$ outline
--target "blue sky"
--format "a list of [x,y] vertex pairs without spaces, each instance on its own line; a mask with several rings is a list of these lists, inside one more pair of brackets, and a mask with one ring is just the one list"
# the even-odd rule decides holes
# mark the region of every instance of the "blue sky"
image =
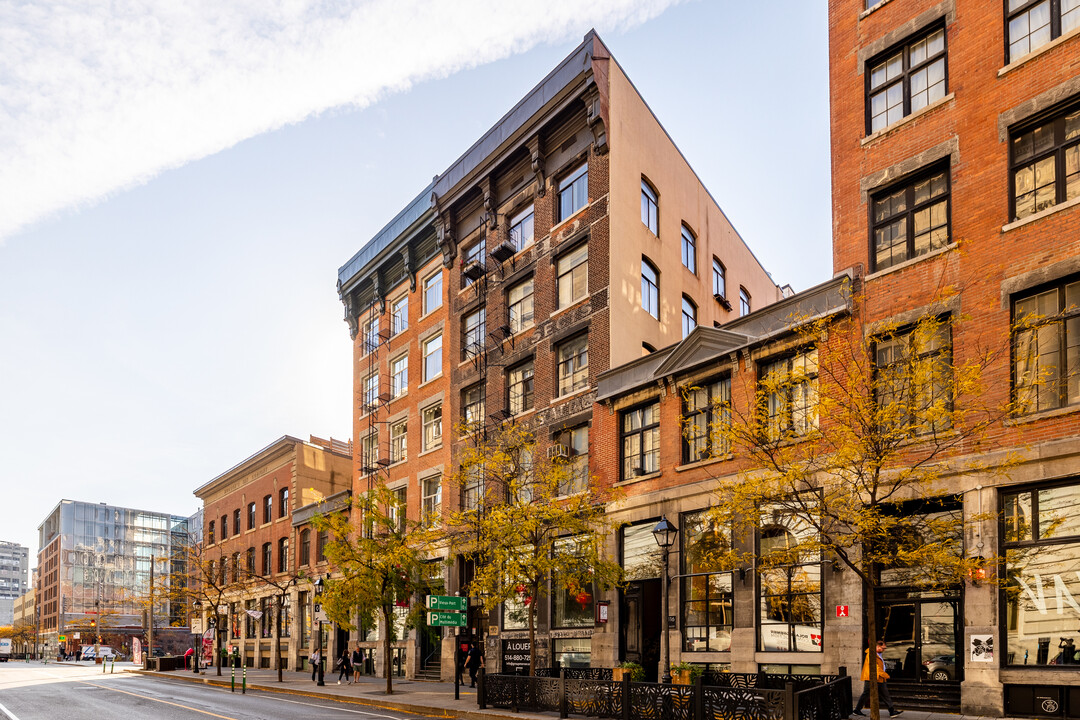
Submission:
[[[198,21],[165,17],[152,5],[133,18],[84,18],[86,27],[103,29],[93,42],[57,34],[40,9],[78,13],[79,3],[56,0],[0,11],[0,44],[18,49],[0,63],[0,103],[0,179],[0,477],[8,500],[0,510],[0,538],[37,548],[36,526],[62,497],[189,515],[198,508],[192,490],[283,435],[350,438],[350,341],[335,286],[337,268],[546,74],[594,26],[743,237],[777,282],[802,290],[831,276],[826,3],[788,0],[764,6],[726,1],[608,0],[578,7],[577,3],[400,0],[391,19],[384,1],[231,3],[232,12],[214,11],[215,40],[207,41]],[[141,48],[118,50],[130,33],[178,25],[184,28]],[[470,10],[452,26],[440,14],[449,5]]]

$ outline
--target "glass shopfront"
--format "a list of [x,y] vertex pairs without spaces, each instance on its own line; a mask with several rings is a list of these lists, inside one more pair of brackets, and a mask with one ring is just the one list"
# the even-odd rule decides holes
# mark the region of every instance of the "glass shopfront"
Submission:
[[1003,494],[1005,577],[1004,587],[1005,641],[1003,664],[1009,666],[1080,666],[1080,511],[1080,484],[1072,483],[1035,488]]

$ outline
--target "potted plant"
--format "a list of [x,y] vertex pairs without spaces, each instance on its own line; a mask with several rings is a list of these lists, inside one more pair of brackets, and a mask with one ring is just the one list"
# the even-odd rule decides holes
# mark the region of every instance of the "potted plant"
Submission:
[[684,662],[670,665],[670,670],[672,678],[672,682],[677,684],[692,685],[703,673],[705,669],[700,666]]
[[644,680],[645,673],[641,665],[635,662],[628,661],[622,663],[613,669],[613,680],[617,682],[628,676],[632,682],[640,682]]

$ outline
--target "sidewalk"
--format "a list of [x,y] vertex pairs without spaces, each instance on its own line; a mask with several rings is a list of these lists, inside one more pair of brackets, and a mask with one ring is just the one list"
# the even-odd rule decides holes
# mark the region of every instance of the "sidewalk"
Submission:
[[[247,686],[249,690],[298,694],[436,717],[454,717],[475,720],[558,720],[558,713],[511,712],[504,709],[478,710],[476,690],[462,684],[459,700],[454,700],[454,683],[421,681],[393,678],[393,696],[385,695],[385,679],[362,676],[358,683],[337,685],[337,674],[324,676],[325,685],[319,688],[311,679],[310,672],[282,671],[283,682],[278,683],[276,670],[247,668]],[[190,670],[163,672],[144,671],[124,661],[123,672],[140,674],[161,679],[212,684],[230,687],[231,670],[223,667],[220,678],[213,667],[196,675]],[[903,714],[904,720],[1000,720],[984,716],[974,716],[907,710]],[[237,669],[236,692],[241,693],[242,669]],[[117,662],[116,673],[121,672],[121,663]],[[79,665],[93,666],[93,662],[83,662]],[[882,720],[888,718],[888,712],[881,714]],[[1026,720],[1016,718],[1006,720]]]

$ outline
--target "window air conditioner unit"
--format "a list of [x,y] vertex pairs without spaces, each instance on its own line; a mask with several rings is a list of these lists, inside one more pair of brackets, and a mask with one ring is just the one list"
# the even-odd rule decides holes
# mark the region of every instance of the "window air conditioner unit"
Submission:
[[548,459],[554,459],[559,458],[568,459],[573,454],[571,449],[568,446],[558,443],[548,448]]

